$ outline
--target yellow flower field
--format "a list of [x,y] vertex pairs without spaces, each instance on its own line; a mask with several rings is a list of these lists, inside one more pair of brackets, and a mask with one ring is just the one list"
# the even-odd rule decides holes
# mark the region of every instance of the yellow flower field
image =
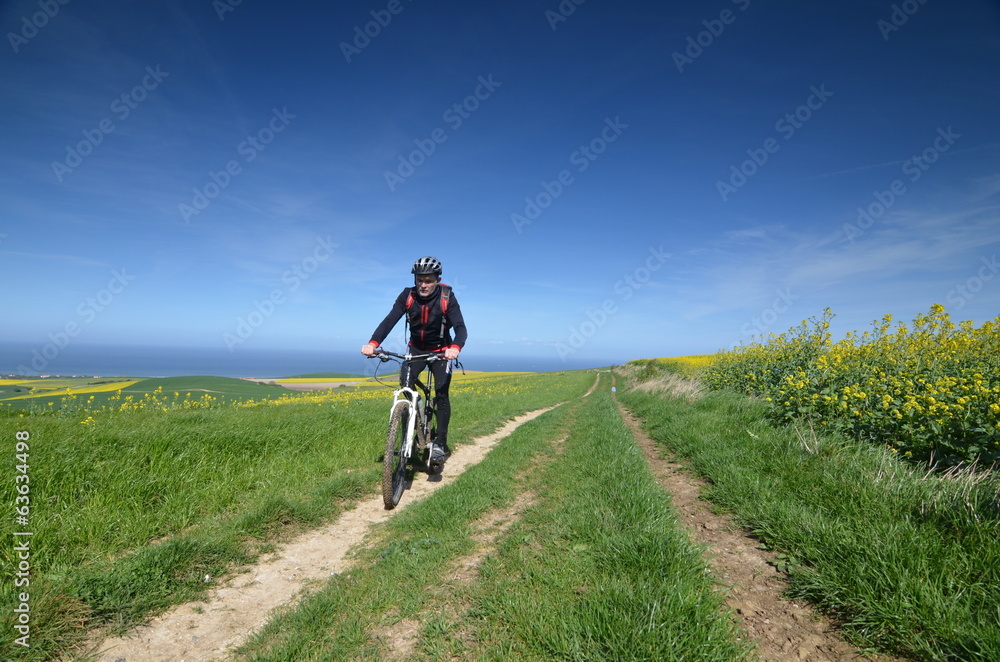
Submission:
[[[6,400],[17,400],[35,398],[46,398],[110,392],[127,388],[136,384],[140,380],[124,381],[103,384],[87,385],[67,385],[65,381],[45,379],[46,380],[20,380],[20,385],[27,385],[32,387],[32,392],[28,394],[6,398]],[[19,383],[15,380],[4,380],[8,383]]]
[[835,427],[858,437],[885,444],[905,456],[923,460],[966,461],[978,458],[986,460],[1000,459],[1000,316],[976,328],[969,322],[953,324],[943,306],[935,304],[927,315],[918,315],[910,326],[900,322],[893,328],[889,314],[860,336],[852,332],[834,344],[828,331],[832,314],[827,308],[821,320],[807,320],[787,333],[721,353],[704,376],[711,388],[729,388],[767,398],[778,418],[788,421],[802,419],[820,427]]

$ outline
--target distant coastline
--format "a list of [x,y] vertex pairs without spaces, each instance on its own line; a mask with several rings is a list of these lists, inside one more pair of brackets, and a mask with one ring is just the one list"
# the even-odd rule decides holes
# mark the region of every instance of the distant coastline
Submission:
[[[354,352],[305,350],[241,349],[231,352],[225,348],[220,348],[71,344],[63,348],[49,347],[22,343],[0,342],[0,375],[15,374],[37,377],[43,375],[105,377],[171,377],[193,375],[205,375],[240,378],[271,379],[318,372],[337,372],[364,375],[371,375],[377,363]],[[552,357],[486,357],[467,350],[460,359],[469,370],[541,372],[581,369],[605,366],[612,362],[562,361],[554,352]]]

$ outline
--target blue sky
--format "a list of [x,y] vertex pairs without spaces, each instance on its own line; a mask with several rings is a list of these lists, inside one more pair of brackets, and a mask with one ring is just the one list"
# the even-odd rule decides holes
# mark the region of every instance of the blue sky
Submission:
[[0,277],[3,281],[0,342],[205,346],[223,353],[284,348],[356,351],[388,310],[417,256],[438,256],[465,312],[471,336],[463,359],[474,369],[476,356],[531,356],[600,362],[712,352],[767,332],[781,332],[830,306],[837,315],[834,331],[862,330],[886,313],[905,321],[941,302],[956,320],[986,321],[1000,313],[1000,79],[1000,5],[982,1],[718,2],[548,1],[502,4],[395,0],[349,3],[176,0],[154,3],[17,0],[0,3],[3,148],[0,152]]

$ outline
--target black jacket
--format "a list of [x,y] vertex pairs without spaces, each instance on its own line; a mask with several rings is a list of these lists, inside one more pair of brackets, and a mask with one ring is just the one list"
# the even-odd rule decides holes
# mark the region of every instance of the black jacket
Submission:
[[[467,332],[460,306],[453,291],[449,297],[442,335],[442,314],[441,296],[442,286],[438,285],[428,298],[420,297],[415,288],[406,288],[397,297],[389,313],[378,326],[370,339],[377,346],[382,343],[402,316],[407,315],[410,331],[409,345],[420,351],[437,351],[452,346],[463,348],[467,338]],[[406,304],[411,293],[413,298],[408,309]]]

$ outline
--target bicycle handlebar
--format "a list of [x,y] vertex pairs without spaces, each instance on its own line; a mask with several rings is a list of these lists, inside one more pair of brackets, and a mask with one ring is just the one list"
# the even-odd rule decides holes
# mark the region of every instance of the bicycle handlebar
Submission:
[[445,360],[443,355],[434,353],[414,354],[408,353],[404,355],[379,349],[375,353],[367,358],[377,358],[383,362],[387,362],[392,358],[408,361],[416,359],[427,359],[430,364],[439,360]]

